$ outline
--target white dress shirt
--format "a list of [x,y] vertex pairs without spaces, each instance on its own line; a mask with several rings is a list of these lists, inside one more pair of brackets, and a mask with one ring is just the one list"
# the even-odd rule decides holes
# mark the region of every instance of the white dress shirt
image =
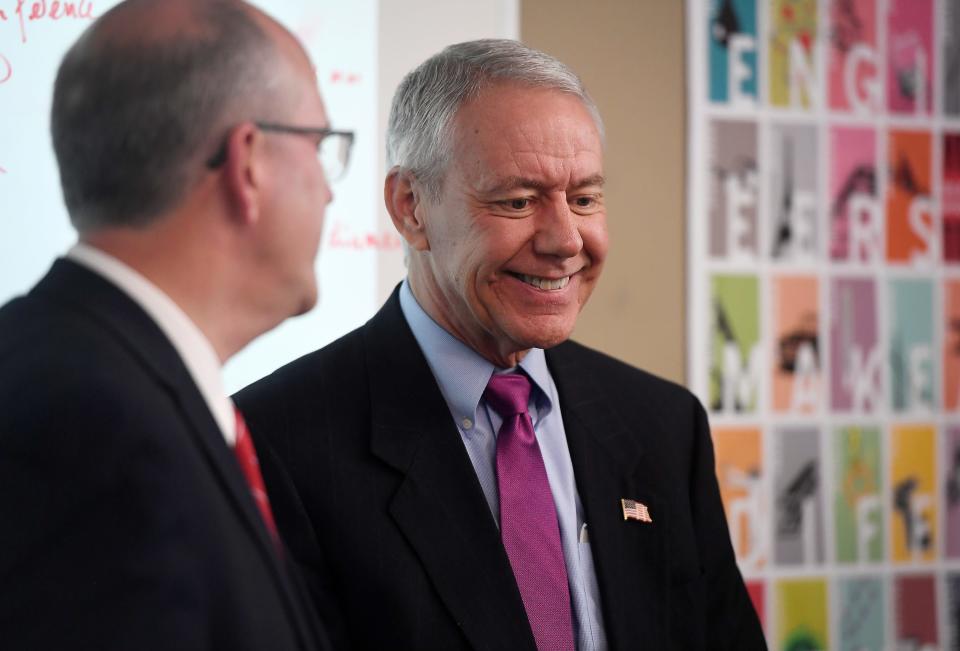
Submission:
[[223,383],[221,363],[212,345],[197,326],[171,298],[141,274],[116,258],[96,248],[83,243],[77,243],[67,252],[66,257],[96,273],[122,290],[148,314],[173,345],[198,388],[229,446],[233,447],[236,437],[236,424],[233,404],[226,394]]
[[[547,365],[544,350],[536,348],[529,351],[519,365],[532,381],[532,389],[528,407],[556,508],[569,586],[576,647],[578,651],[606,651],[607,644],[600,606],[600,597],[583,509],[577,489],[556,387]],[[482,395],[492,374],[514,369],[499,369],[438,325],[420,306],[405,279],[400,290],[401,310],[427,360],[462,438],[494,520],[499,527],[499,494],[496,473],[496,439],[503,418],[488,406]]]

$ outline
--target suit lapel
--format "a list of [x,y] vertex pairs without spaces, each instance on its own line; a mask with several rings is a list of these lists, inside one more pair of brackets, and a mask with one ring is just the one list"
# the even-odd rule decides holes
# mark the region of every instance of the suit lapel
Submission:
[[313,649],[318,642],[316,631],[303,607],[303,595],[293,583],[289,568],[277,549],[250,494],[250,489],[231,450],[227,446],[220,429],[191,378],[187,375],[188,383],[178,382],[174,388],[179,403],[191,424],[197,440],[231,501],[240,513],[251,534],[256,539],[262,556],[271,569],[275,581],[294,622],[304,649]]
[[[573,344],[563,344],[547,352],[548,364],[558,390],[562,414],[578,490],[586,515],[597,576],[606,633],[611,649],[633,648],[641,639],[645,648],[666,648],[663,603],[668,577],[665,549],[667,516],[658,509],[656,495],[644,482],[641,468],[643,455],[636,432],[631,432],[618,416],[603,389],[603,378],[592,376],[585,364],[578,364],[571,354]],[[653,523],[625,521],[620,501],[623,498],[639,500],[649,507]]]
[[534,643],[516,584],[496,527],[472,465],[438,386],[401,311],[396,290],[384,307],[364,328],[371,392],[372,452],[403,475],[388,509],[391,516],[415,550],[438,594],[474,649],[535,650]]
[[157,380],[174,399],[189,426],[194,442],[200,447],[218,481],[257,544],[296,623],[304,648],[314,648],[306,616],[293,592],[293,588],[255,504],[238,465],[206,403],[175,349],[153,320],[121,290],[100,276],[69,260],[59,259],[34,290],[36,294],[49,297],[83,312],[114,334]]

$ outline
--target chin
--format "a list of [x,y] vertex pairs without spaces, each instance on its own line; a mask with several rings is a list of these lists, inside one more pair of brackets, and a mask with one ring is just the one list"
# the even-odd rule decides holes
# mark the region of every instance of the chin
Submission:
[[524,349],[537,348],[548,349],[558,345],[569,339],[572,334],[573,327],[564,323],[565,324],[542,324],[541,326],[526,333],[518,340],[523,342]]
[[302,297],[296,308],[290,314],[291,317],[300,316],[309,312],[317,305],[318,299],[318,293],[315,286],[311,291]]

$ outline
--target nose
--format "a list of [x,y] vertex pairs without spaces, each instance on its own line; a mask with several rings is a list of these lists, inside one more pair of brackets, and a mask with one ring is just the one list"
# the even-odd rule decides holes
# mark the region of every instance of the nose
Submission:
[[579,226],[576,215],[571,211],[565,196],[556,198],[540,216],[534,241],[534,248],[537,253],[562,258],[570,258],[579,254],[583,247],[583,240],[579,230]]

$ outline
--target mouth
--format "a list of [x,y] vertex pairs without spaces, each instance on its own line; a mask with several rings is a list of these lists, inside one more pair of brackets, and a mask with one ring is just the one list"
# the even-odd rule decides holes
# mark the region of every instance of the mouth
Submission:
[[527,284],[541,290],[555,291],[563,289],[567,286],[571,278],[569,275],[556,279],[552,279],[512,272],[507,273]]

